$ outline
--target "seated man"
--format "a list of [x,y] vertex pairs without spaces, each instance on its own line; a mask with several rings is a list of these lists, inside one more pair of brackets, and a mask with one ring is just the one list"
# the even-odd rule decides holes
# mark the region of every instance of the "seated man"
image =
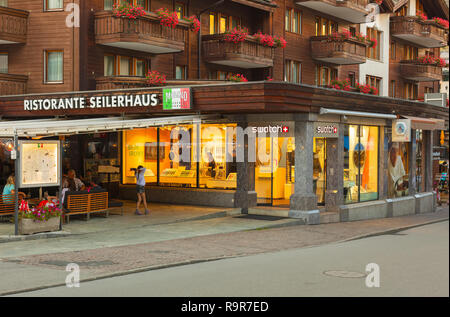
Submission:
[[69,182],[72,183],[72,181],[74,182],[75,186],[75,191],[81,191],[85,189],[85,185],[83,183],[80,179],[76,178],[76,174],[74,170],[72,169],[68,171],[68,175],[64,182],[63,183],[63,188],[69,188]]

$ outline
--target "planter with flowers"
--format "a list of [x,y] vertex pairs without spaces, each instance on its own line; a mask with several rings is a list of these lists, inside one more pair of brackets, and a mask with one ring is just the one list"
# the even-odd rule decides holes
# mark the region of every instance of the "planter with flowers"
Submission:
[[346,78],[348,79],[342,80],[332,80],[330,85],[327,87],[332,88],[338,90],[351,91],[355,91],[355,88],[351,86],[350,79]]
[[378,89],[375,87],[368,84],[364,84],[356,83],[356,88],[355,86],[356,91],[361,93],[366,94],[378,95],[379,93]]
[[117,17],[126,18],[131,20],[135,20],[139,17],[145,16],[146,12],[145,12],[144,8],[143,8],[139,6],[135,6],[128,4],[115,4],[113,7],[113,15]]
[[19,207],[19,235],[26,235],[44,232],[56,231],[60,230],[61,212],[58,206],[59,202],[43,201],[36,207],[30,208],[27,202],[23,200]]

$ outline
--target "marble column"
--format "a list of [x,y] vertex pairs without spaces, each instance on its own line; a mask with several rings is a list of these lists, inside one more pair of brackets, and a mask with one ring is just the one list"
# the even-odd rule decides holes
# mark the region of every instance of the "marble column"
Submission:
[[339,124],[339,138],[327,138],[326,145],[327,166],[326,177],[326,184],[325,203],[326,211],[334,212],[338,212],[343,202],[344,174],[343,176],[344,164],[344,124]]
[[293,218],[299,218],[304,219],[306,223],[313,224],[318,224],[320,220],[319,212],[317,206],[317,197],[313,190],[313,155],[314,119],[311,114],[303,114],[295,116],[295,193],[290,196],[290,209],[289,216]]
[[389,174],[388,169],[388,165],[389,141],[392,137],[387,133],[387,129],[384,125],[380,127],[379,142],[379,159],[378,172],[379,180],[378,182],[379,186],[378,190],[379,196],[379,200],[387,199],[388,195],[388,176]]
[[425,167],[424,171],[425,175],[424,174],[425,180],[425,191],[428,192],[432,192],[433,188],[433,131],[431,130],[424,130],[423,133],[424,137],[425,149]]
[[[255,142],[254,138],[249,138],[250,133],[244,134],[243,140],[237,136],[237,150],[238,152],[243,150],[243,160],[238,159],[236,164],[237,174],[237,186],[234,199],[234,204],[236,208],[240,208],[242,214],[247,214],[249,208],[257,205],[257,194],[255,190],[255,162],[249,161],[249,148],[256,146],[250,142]],[[243,118],[239,118],[242,120],[237,122],[237,127],[246,132],[249,123]],[[237,158],[241,157],[238,153]]]
[[412,129],[411,132],[411,140],[409,150],[410,150],[409,157],[409,187],[408,192],[410,196],[412,196],[416,194],[416,163],[417,165],[416,158],[416,130]]

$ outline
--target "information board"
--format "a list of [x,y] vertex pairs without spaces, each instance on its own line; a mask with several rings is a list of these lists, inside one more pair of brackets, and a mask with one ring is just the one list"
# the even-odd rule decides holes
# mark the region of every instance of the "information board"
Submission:
[[61,181],[60,150],[60,141],[19,141],[20,156],[19,173],[19,181],[18,188],[25,188],[49,186],[59,186]]

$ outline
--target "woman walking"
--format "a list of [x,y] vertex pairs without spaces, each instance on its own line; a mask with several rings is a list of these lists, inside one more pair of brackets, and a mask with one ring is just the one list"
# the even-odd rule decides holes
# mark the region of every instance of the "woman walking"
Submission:
[[145,178],[145,174],[146,168],[145,168],[141,165],[134,169],[135,173],[137,188],[137,204],[135,214],[138,215],[142,215],[142,214],[139,210],[142,201],[145,209],[145,215],[149,215],[149,211],[147,205],[145,191],[145,187],[146,183]]

